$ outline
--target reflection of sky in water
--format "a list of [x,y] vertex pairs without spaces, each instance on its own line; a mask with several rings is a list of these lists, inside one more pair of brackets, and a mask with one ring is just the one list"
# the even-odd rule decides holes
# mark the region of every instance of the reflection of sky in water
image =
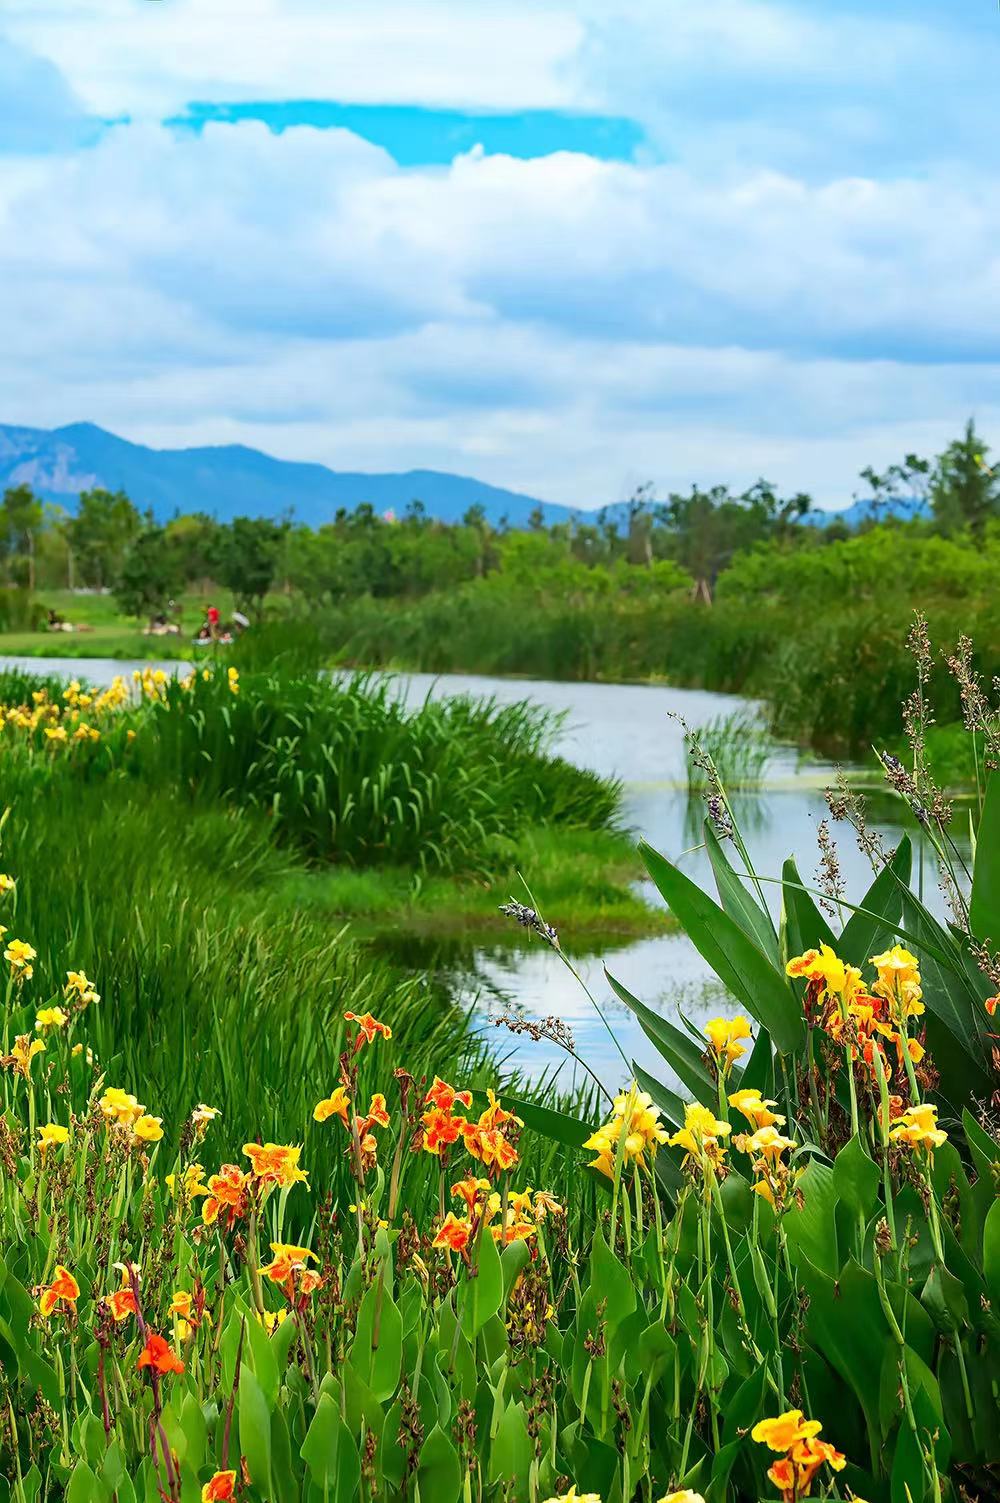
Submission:
[[[558,683],[452,675],[411,675],[400,681],[401,691],[412,705],[429,695],[468,693],[509,703],[527,699],[568,715],[555,748],[573,762],[624,780],[626,822],[715,896],[710,868],[704,851],[690,849],[700,841],[700,810],[694,817],[686,794],[683,731],[671,712],[695,726],[754,706],[738,697],[656,686]],[[569,1084],[574,1066],[557,1046],[493,1029],[486,1017],[519,1009],[529,1018],[558,1017],[572,1028],[578,1052],[609,1085],[622,1078],[622,1062],[585,993],[558,957],[539,942],[475,949],[462,945],[430,946],[401,941],[398,960],[437,971],[463,1003],[475,1003],[498,1053],[532,1075],[561,1066],[560,1079]],[[603,973],[603,962],[621,983],[653,1009],[676,1016],[679,1009],[696,1025],[728,1007],[724,990],[683,934],[642,940],[574,962],[605,1014],[625,1054],[666,1078],[666,1068],[628,1010],[614,997]],[[804,885],[813,886],[818,857],[816,829],[827,810],[822,788],[834,776],[831,766],[801,761],[793,748],[776,747],[763,792],[732,800],[758,873],[778,878],[785,858],[795,856]],[[101,660],[0,659],[0,665],[18,665],[30,671],[74,674],[100,684],[139,665]],[[834,827],[848,897],[858,902],[873,878],[866,858],[858,851],[849,827]],[[890,846],[900,837],[889,801],[880,799],[872,823]],[[932,863],[927,866],[925,898],[941,916]],[[765,886],[774,913],[780,907],[780,887]]]

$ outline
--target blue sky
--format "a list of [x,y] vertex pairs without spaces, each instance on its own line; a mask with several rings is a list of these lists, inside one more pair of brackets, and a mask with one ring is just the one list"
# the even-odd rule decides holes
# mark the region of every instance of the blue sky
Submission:
[[1000,241],[995,82],[1000,73],[1000,14],[992,2],[788,0],[369,0],[363,8],[333,0],[6,0],[0,19],[0,314],[7,354],[0,377],[0,420],[47,425],[87,418],[154,445],[237,441],[347,469],[449,468],[570,504],[599,505],[652,478],[660,491],[719,480],[742,487],[761,475],[833,506],[849,500],[861,467],[941,447],[970,412],[1000,445]]

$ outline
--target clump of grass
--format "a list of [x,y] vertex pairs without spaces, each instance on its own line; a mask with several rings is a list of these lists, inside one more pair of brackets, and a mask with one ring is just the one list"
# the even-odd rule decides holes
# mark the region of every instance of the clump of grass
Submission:
[[705,757],[691,756],[687,766],[688,787],[690,794],[702,794],[709,786],[711,780],[707,768],[708,760],[713,764],[719,781],[728,791],[751,791],[761,788],[774,746],[765,727],[760,720],[744,711],[718,717],[691,733]]
[[275,833],[312,860],[409,865],[421,870],[482,868],[487,843],[540,822],[581,829],[608,829],[616,826],[622,797],[619,785],[548,754],[555,720],[528,702],[506,706],[475,699],[428,700],[416,709],[406,708],[390,682],[363,676],[337,682],[319,677],[264,675],[243,678],[234,694],[224,673],[196,674],[189,687],[174,682],[143,723],[129,763],[137,776],[154,787],[180,786],[207,798],[264,810]]

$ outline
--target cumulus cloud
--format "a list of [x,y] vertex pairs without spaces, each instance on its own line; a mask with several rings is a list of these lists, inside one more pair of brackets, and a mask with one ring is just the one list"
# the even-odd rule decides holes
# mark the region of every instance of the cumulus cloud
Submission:
[[124,0],[6,0],[11,32],[58,63],[93,110],[109,115],[127,112],[134,118],[162,118],[195,99],[260,100],[291,98],[408,102],[489,108],[560,107],[576,103],[569,69],[582,35],[572,4],[541,0],[463,0],[459,6],[446,0],[370,0],[363,6],[319,0],[162,0],[155,4]]
[[[701,8],[678,0],[427,1],[375,0],[361,10],[317,0],[8,0],[4,16],[18,49],[0,57],[0,102],[5,78],[19,130],[0,176],[1,418],[37,424],[90,418],[152,443],[243,442],[348,468],[448,467],[570,502],[598,504],[648,476],[667,487],[720,478],[744,486],[757,475],[843,501],[860,466],[943,443],[971,409],[986,423],[1000,414],[1000,204],[994,168],[947,163],[943,149],[875,171],[859,165],[887,134],[876,99],[949,70],[965,81],[971,39],[943,31],[937,11],[807,7],[789,0],[724,0]],[[445,167],[402,169],[383,151],[346,131],[210,123],[199,136],[161,124],[195,97],[226,101],[300,96],[462,106],[634,109],[657,135],[662,155],[626,164],[567,152],[526,160],[472,151]],[[94,113],[129,116],[83,150],[74,131]]]

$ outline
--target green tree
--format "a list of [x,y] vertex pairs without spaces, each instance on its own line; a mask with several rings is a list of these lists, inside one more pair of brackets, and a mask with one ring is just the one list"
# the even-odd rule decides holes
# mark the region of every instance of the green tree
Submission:
[[166,539],[176,554],[184,584],[205,587],[214,574],[218,556],[220,525],[215,519],[204,513],[192,513],[175,516],[164,527]]
[[35,563],[36,541],[43,523],[43,504],[26,483],[6,488],[0,504],[0,544],[4,559],[7,582],[26,586],[32,592],[35,587]]
[[183,578],[180,555],[163,528],[148,524],[135,538],[123,560],[114,590],[116,600],[125,614],[139,618],[166,612],[169,601],[180,592]]
[[988,520],[996,514],[1000,505],[1000,484],[994,470],[988,466],[985,459],[988,449],[976,432],[974,421],[970,418],[960,439],[954,441],[937,459],[930,485],[930,497],[936,524],[947,534],[967,526],[975,538],[981,540]]
[[81,493],[76,513],[67,526],[67,537],[72,553],[75,582],[97,589],[103,589],[113,584],[119,576],[126,552],[142,526],[139,513],[124,491],[111,492],[99,487]]
[[264,599],[273,584],[282,547],[288,528],[287,524],[261,518],[238,517],[220,531],[217,570],[220,582],[230,589],[239,608],[259,617],[262,612]]

